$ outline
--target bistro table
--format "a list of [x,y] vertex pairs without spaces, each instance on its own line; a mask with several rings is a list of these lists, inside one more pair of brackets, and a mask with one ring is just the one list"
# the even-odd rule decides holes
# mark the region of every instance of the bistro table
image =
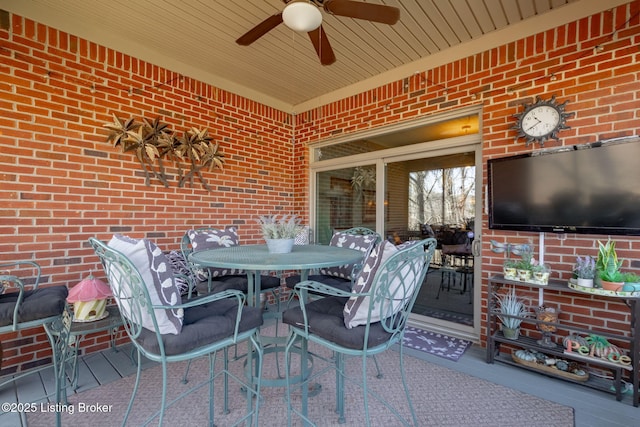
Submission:
[[[244,270],[247,274],[248,280],[248,293],[247,300],[249,305],[258,306],[261,287],[260,281],[261,272],[268,271],[275,271],[296,270],[300,271],[301,281],[307,280],[309,271],[313,269],[337,266],[362,262],[364,255],[361,251],[333,246],[319,245],[294,245],[292,252],[282,254],[270,253],[266,245],[239,245],[231,247],[205,250],[189,254],[190,261],[204,267],[214,267]],[[279,374],[279,365],[276,361],[278,377],[274,379],[261,378],[262,386],[273,386],[280,387],[286,385],[284,378]],[[276,329],[276,337],[262,337],[263,344],[272,343],[277,345],[264,350],[265,354],[282,352],[283,348],[276,344],[279,342]],[[297,382],[301,380],[301,375],[290,377],[291,382]],[[251,354],[248,354],[249,360],[249,366],[251,366]],[[317,384],[315,393],[321,389]]]
[[308,279],[309,270],[313,269],[360,263],[364,255],[361,251],[333,246],[319,245],[294,245],[291,253],[278,254],[270,253],[266,245],[237,245],[230,247],[199,251],[189,255],[190,261],[204,267],[214,267],[234,269],[240,269],[247,272],[248,282],[248,301],[250,305],[258,306],[259,302],[255,300],[261,291],[260,278],[260,272],[267,271],[300,270],[301,282]]

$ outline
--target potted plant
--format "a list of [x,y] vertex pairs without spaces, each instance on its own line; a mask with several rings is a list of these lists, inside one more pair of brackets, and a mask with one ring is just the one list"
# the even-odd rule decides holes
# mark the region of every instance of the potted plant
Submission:
[[496,296],[497,305],[499,313],[497,316],[500,320],[502,324],[502,331],[506,339],[517,339],[519,335],[519,329],[524,317],[528,317],[530,313],[524,301],[516,295],[515,288],[511,287],[509,291],[505,294]]
[[532,268],[534,264],[533,254],[533,250],[531,245],[526,244],[521,246],[520,253],[521,258],[517,265],[517,274],[519,280],[525,282],[530,280],[532,276]]
[[589,288],[593,288],[593,283],[596,273],[596,261],[590,256],[586,256],[584,257],[578,256],[574,265],[573,271],[577,279],[578,286]]
[[550,267],[545,264],[536,264],[531,267],[533,282],[542,285],[548,285],[550,274]]
[[598,246],[599,250],[596,262],[596,267],[602,288],[606,290],[617,291],[621,289],[624,284],[623,274],[620,270],[623,262],[619,260],[615,248],[615,242],[609,239],[605,245],[600,241],[598,241]]
[[260,225],[263,236],[271,253],[289,253],[292,249],[297,235],[303,231],[303,226],[300,225],[301,220],[295,215],[263,215],[258,217],[257,221]]
[[505,259],[503,266],[503,270],[504,278],[508,280],[517,280],[517,261],[513,259],[507,259],[506,261]]

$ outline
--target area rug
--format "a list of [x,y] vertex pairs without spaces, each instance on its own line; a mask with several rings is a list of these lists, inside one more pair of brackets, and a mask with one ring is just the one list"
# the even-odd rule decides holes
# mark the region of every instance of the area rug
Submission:
[[[574,427],[573,409],[462,373],[405,355],[405,368],[419,426],[504,426],[523,425],[529,427]],[[69,403],[74,410],[62,413],[63,426],[89,426],[96,427],[120,425],[133,387],[135,376],[130,376],[69,397]],[[367,375],[369,386],[394,404],[403,417],[410,420],[410,413],[402,389],[402,383],[398,365],[399,353],[394,350],[376,356],[383,372],[383,379],[376,378],[373,362]],[[140,388],[127,425],[138,426],[159,407],[161,386],[161,371],[159,365],[143,371]],[[201,390],[189,396],[168,410],[165,415],[165,425],[179,425],[183,427],[208,425],[208,392]],[[315,396],[310,398],[309,417],[319,426],[338,426],[335,410],[335,374],[328,372],[317,380],[322,390]],[[263,387],[263,403],[260,410],[260,426],[287,425],[287,412],[284,387]],[[216,426],[229,426],[243,414],[246,402],[240,388],[234,385],[230,387],[231,414],[222,414],[220,380],[216,384]],[[169,372],[169,396],[176,396],[207,373],[206,360],[200,359],[191,367],[190,382],[186,385],[180,382],[184,369],[184,363],[173,364]],[[346,382],[346,426],[364,426],[365,422],[362,389]],[[401,423],[385,408],[374,399],[370,399],[370,418],[372,426],[396,426]],[[26,415],[29,427],[48,427],[54,424],[54,413],[37,411]],[[354,375],[360,374],[361,368],[358,358],[347,359],[347,374]],[[275,359],[264,361],[265,376],[270,376],[275,374]],[[79,411],[82,405],[99,405],[107,410],[100,412]],[[239,375],[244,365],[241,360],[232,363],[232,369]],[[326,356],[331,354],[311,344],[309,349]],[[316,359],[314,371],[321,369],[324,363]],[[299,403],[299,396],[296,392],[291,398],[295,406]],[[299,419],[294,419],[293,426],[303,425]],[[158,425],[155,419],[150,425]]]
[[418,350],[450,360],[457,361],[459,360],[471,344],[471,342],[442,334],[428,331],[412,327],[406,327],[405,332],[403,346]]

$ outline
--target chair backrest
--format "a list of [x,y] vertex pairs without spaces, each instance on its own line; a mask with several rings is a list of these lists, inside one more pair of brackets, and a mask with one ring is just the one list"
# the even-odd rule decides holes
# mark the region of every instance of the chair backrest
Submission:
[[370,289],[371,295],[368,299],[368,311],[366,325],[379,321],[385,330],[392,335],[390,342],[403,331],[424,280],[437,244],[436,238],[429,238],[424,240],[406,243],[398,247],[394,246],[388,242],[384,242],[378,249],[379,251],[390,250],[392,254],[380,265],[375,273]]
[[376,236],[376,244],[380,243],[382,239],[381,235],[375,231],[365,227],[354,227],[349,229],[343,230],[334,230],[334,234],[338,232],[351,235],[372,235]]
[[164,349],[159,329],[147,287],[140,273],[131,261],[125,255],[94,238],[90,238],[89,242],[94,249],[102,264],[108,281],[121,314],[125,328],[134,345],[140,350],[145,351],[138,342],[138,338],[143,330],[143,315],[149,316],[152,320],[162,353]]
[[[33,261],[26,260],[0,264],[0,295],[11,288],[16,288],[18,296],[12,306],[14,307],[11,313],[12,318],[11,323],[11,330],[15,331],[22,328],[19,324],[21,305],[23,301],[26,288],[29,287],[33,290],[37,290],[41,276],[41,268],[39,264]],[[9,330],[8,328],[1,328],[0,332],[5,332]],[[18,277],[18,274],[24,278]]]

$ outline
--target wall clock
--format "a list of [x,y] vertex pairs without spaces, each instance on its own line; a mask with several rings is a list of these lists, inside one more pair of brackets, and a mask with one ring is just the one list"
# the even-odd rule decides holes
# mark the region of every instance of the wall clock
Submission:
[[523,112],[515,115],[518,122],[511,128],[518,131],[516,138],[524,138],[527,145],[537,142],[543,147],[545,140],[552,139],[559,140],[557,132],[564,129],[571,129],[566,124],[566,119],[574,114],[565,112],[565,107],[568,101],[560,104],[555,101],[555,95],[549,100],[544,100],[537,96],[535,103],[526,105]]

